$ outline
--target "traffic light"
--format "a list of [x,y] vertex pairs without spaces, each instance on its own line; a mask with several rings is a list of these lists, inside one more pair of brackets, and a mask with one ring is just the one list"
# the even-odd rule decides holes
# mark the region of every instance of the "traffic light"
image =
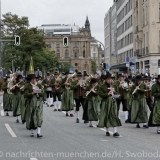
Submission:
[[103,63],[103,69],[106,70],[106,63]]
[[15,45],[18,46],[20,45],[20,36],[15,36]]
[[66,48],[68,45],[68,37],[64,37],[63,40],[63,44]]

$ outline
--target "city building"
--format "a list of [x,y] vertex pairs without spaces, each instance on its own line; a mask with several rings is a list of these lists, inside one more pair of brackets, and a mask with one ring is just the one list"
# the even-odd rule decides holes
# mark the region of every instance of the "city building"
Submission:
[[134,0],[134,53],[136,57],[137,55],[136,71],[140,73],[160,74],[160,54],[159,56],[160,50],[160,0]]
[[[133,64],[129,62],[134,58],[133,47],[133,9],[133,0],[115,0],[114,2],[116,3],[117,23],[117,49],[117,65],[113,65],[111,68],[111,70],[113,70],[125,72],[129,72],[129,66]],[[126,62],[127,60],[128,64],[126,66]]]
[[[64,63],[62,62],[66,62],[70,63],[70,66],[75,70],[81,71],[83,73],[87,72],[89,74],[92,72],[91,61],[92,60],[91,55],[91,41],[92,37],[91,36],[90,23],[87,16],[85,23],[85,27],[80,28],[76,25],[62,25],[58,24],[48,25],[43,25],[37,28],[42,29],[43,29],[45,34],[45,40],[49,48],[55,52],[59,59],[59,62]],[[67,37],[68,39],[68,44],[64,46],[64,38]]]

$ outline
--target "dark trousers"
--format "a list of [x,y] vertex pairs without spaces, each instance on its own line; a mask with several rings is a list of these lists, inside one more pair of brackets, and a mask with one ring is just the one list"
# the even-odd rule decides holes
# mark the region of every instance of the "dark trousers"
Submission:
[[58,99],[58,101],[61,101],[61,93],[57,92],[53,93],[54,102],[56,102],[56,96]]
[[85,99],[83,97],[79,97],[79,99],[75,99],[76,107],[76,111],[79,111],[80,105],[81,104],[83,108],[84,111],[84,105]]
[[53,96],[52,91],[46,91],[47,98],[49,98],[49,95],[51,99]]
[[126,104],[127,105],[126,101],[127,102],[124,98],[120,98],[122,99],[117,99],[117,108],[119,112],[120,108],[120,104],[122,103],[123,107],[123,111],[128,111],[127,108]]
[[151,98],[146,98],[146,101],[148,106],[150,110],[151,112],[153,108],[153,102]]

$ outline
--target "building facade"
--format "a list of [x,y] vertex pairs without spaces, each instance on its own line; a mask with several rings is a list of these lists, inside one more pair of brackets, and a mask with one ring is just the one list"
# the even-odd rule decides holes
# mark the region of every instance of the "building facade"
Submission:
[[134,53],[136,57],[137,55],[136,71],[141,73],[160,74],[160,0],[135,0],[134,3]]
[[[85,27],[79,28],[78,26],[74,25],[73,26],[69,25],[43,25],[38,29],[43,29],[45,34],[45,40],[49,48],[55,52],[59,59],[59,62],[63,63],[66,62],[70,63],[70,66],[75,69],[73,70],[75,71],[77,70],[82,72],[83,73],[87,72],[89,75],[92,71],[91,70],[91,35],[90,24],[87,16],[85,23]],[[68,39],[68,43],[66,47],[64,44],[64,37],[67,37]]]

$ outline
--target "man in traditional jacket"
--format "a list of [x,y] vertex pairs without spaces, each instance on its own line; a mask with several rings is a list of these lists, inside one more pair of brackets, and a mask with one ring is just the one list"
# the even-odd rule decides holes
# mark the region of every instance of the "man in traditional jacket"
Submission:
[[52,80],[50,76],[50,75],[49,71],[47,74],[47,78],[43,80],[42,84],[44,87],[45,93],[46,91],[47,101],[47,107],[53,107],[53,95],[52,91],[51,80]]
[[21,114],[21,107],[24,106],[24,97],[20,89],[24,84],[23,80],[23,76],[22,75],[18,75],[16,79],[16,82],[14,84],[15,87],[11,90],[13,94],[12,98],[13,108],[13,116],[16,117],[17,117],[17,118],[16,122],[19,123],[19,117]]
[[52,91],[53,95],[54,107],[54,111],[57,111],[57,107],[59,112],[60,110],[61,112],[61,78],[57,77],[59,76],[58,72],[55,72],[54,74],[54,78],[52,78],[51,83]]
[[30,83],[27,83],[25,86],[24,90],[24,94],[26,98],[26,109],[27,107],[26,114],[26,128],[30,130],[31,130],[31,137],[34,137],[34,130],[37,129],[37,138],[39,138],[44,137],[41,134],[41,128],[43,121],[43,96],[44,90],[43,92],[43,87],[42,85],[37,83],[35,74],[31,74],[27,76],[30,80]]
[[153,84],[151,91],[151,94],[154,98],[154,103],[153,108],[151,112],[148,125],[150,126],[148,127],[157,127],[157,134],[160,134],[160,76],[159,74],[156,78],[156,84]]
[[139,123],[143,123],[143,127],[146,128],[148,128],[147,121],[148,123],[148,113],[147,115],[148,110],[146,100],[145,93],[146,89],[146,85],[145,85],[141,76],[139,74],[135,79],[135,83],[132,87],[130,91],[131,97],[132,95],[130,102],[129,102],[130,107],[129,116],[129,122],[134,124],[134,123],[138,124],[136,126],[137,128],[141,128],[140,127]]
[[117,100],[118,114],[120,120],[120,115],[119,111],[120,109],[120,105],[122,102],[123,111],[125,114],[125,121],[128,121],[128,116],[127,101],[127,91],[128,93],[127,87],[124,86],[125,83],[126,85],[126,83],[122,74],[119,74],[118,76],[118,80],[114,81],[113,86],[115,88],[115,92],[118,94],[120,94],[120,96]]
[[113,127],[114,131],[113,137],[118,137],[120,136],[118,132],[117,131],[117,127],[122,125],[121,124],[119,117],[118,119],[118,114],[117,103],[115,99],[111,97],[114,95],[115,90],[116,89],[112,87],[112,83],[111,76],[112,75],[108,74],[107,73],[105,83],[99,87],[99,95],[102,99],[102,105],[100,117],[98,127],[104,128],[105,126],[106,128],[106,136],[110,136],[109,129],[109,127]]
[[83,85],[84,85],[83,83],[82,74],[83,73],[79,72],[77,74],[77,80],[73,81],[71,85],[71,89],[73,90],[73,94],[76,105],[76,116],[77,120],[76,118],[76,123],[79,123],[79,109],[81,104],[83,108],[84,111],[84,107],[85,97]]
[[62,105],[61,107],[62,111],[66,111],[66,115],[68,118],[69,114],[68,112],[70,112],[70,117],[73,117],[73,112],[74,106],[73,102],[74,104],[73,99],[73,92],[70,87],[72,80],[73,79],[69,78],[69,74],[70,73],[66,72],[62,74],[66,77],[63,77],[61,84],[62,96]]
[[7,91],[9,88],[8,89],[8,84],[10,80],[10,76],[6,76],[5,78],[4,76],[4,81],[2,85],[2,90],[4,91],[3,100],[3,108],[6,113],[6,116],[9,116],[9,113],[7,113],[13,110],[12,99],[12,95],[7,92]]

